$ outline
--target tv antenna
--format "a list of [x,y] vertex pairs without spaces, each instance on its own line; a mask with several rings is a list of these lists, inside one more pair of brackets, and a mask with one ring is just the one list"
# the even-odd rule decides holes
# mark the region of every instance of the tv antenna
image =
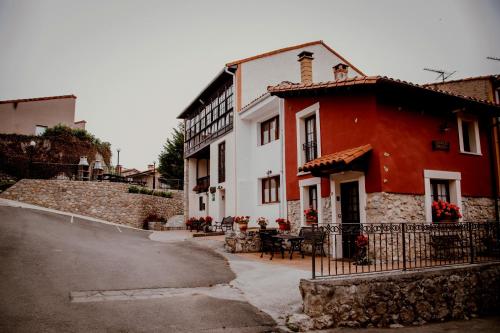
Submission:
[[492,60],[500,61],[500,58],[494,57],[487,57],[487,59]]
[[442,78],[442,82],[443,82],[450,77],[457,71],[449,72],[442,70],[432,69],[428,68],[424,68],[424,70],[432,72],[439,74],[437,78],[436,79]]

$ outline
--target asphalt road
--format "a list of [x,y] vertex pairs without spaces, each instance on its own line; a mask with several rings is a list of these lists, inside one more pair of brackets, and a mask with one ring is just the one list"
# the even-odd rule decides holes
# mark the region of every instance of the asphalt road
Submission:
[[28,209],[0,206],[0,332],[226,332],[259,332],[274,331],[274,321],[267,315],[246,302],[194,293],[190,295],[182,294],[168,298],[117,300],[79,303],[71,302],[69,293],[83,291],[110,291],[136,289],[210,287],[214,285],[227,283],[235,278],[226,261],[218,254],[190,242],[161,243],[148,240],[149,232],[118,227],[74,218],[71,223],[70,217]]

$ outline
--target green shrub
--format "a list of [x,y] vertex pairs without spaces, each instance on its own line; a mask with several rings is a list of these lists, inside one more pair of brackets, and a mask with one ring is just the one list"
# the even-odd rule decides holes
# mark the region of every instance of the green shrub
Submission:
[[139,193],[143,194],[152,195],[153,193],[153,191],[147,188],[143,187],[141,189],[140,187]]
[[128,191],[130,193],[139,193],[140,189],[136,186],[129,186]]

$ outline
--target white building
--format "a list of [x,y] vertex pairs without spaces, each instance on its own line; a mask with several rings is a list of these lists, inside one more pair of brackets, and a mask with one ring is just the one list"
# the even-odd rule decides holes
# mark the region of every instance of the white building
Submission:
[[280,99],[267,94],[267,87],[284,81],[299,82],[304,79],[299,68],[309,65],[314,56],[314,67],[311,72],[315,82],[332,80],[333,67],[340,63],[350,65],[350,77],[364,74],[321,41],[316,41],[281,49],[229,63],[222,70],[179,116],[185,123],[186,132],[185,159],[185,218],[210,215],[218,222],[225,216],[247,215],[251,217],[251,225],[255,225],[257,217],[261,216],[268,218],[273,226],[275,218],[286,217],[284,194],[286,181],[283,171],[284,150],[283,145],[283,106]]

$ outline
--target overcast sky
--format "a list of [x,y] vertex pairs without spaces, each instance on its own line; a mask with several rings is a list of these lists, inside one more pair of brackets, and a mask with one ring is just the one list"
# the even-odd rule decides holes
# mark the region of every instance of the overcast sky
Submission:
[[421,70],[426,67],[457,71],[453,78],[500,73],[500,61],[486,60],[487,55],[500,58],[500,0],[440,1],[276,1],[235,1],[88,1],[46,1],[0,0],[0,100],[70,94],[77,95],[76,118],[87,120],[87,129],[101,139],[111,142],[116,164],[116,148],[121,148],[120,161],[125,167],[144,169],[157,158],[166,139],[177,122],[176,117],[227,62],[283,47],[321,39],[368,75],[385,75],[418,83],[433,82],[437,75]]

